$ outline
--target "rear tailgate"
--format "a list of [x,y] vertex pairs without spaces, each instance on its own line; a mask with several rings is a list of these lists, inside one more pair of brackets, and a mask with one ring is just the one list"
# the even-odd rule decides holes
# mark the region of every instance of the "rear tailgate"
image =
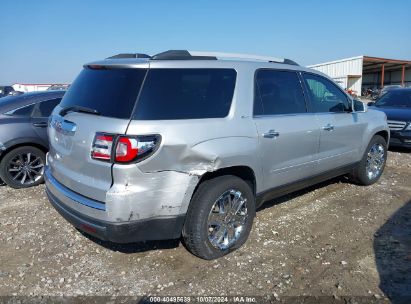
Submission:
[[[131,68],[101,68],[95,69],[85,68],[77,78],[64,97],[61,103],[54,111],[50,121],[49,132],[50,149],[48,158],[49,168],[52,175],[57,181],[71,190],[86,197],[102,202],[106,202],[106,194],[113,182],[112,177],[112,162],[91,159],[91,151],[96,133],[125,134],[142,83],[147,69]],[[61,110],[74,106],[85,107],[97,111],[98,115],[74,112],[60,115]]]
[[92,159],[91,156],[91,147],[93,143],[94,137],[97,132],[106,132],[116,134],[121,134],[125,133],[129,120],[124,120],[109,118],[102,119],[101,117],[79,113],[71,113],[63,118],[58,115],[54,115],[49,130],[50,152],[49,150],[48,160],[50,171],[54,178],[69,189],[82,195],[105,203],[106,193],[110,188],[112,183],[111,163]]

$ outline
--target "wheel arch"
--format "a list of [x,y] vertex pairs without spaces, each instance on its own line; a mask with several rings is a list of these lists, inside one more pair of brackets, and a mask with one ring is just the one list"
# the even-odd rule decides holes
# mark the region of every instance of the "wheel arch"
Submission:
[[7,155],[10,151],[11,151],[17,148],[24,147],[34,147],[39,149],[46,153],[48,152],[48,148],[43,144],[38,141],[26,141],[22,140],[24,141],[14,141],[5,145],[5,149],[2,152],[0,156],[0,163],[6,154]]
[[385,140],[388,145],[390,136],[389,132],[385,130],[381,130],[381,131],[376,132],[373,136],[377,135],[382,136]]
[[251,167],[247,166],[233,166],[229,167],[226,167],[218,169],[214,171],[207,172],[201,176],[193,193],[196,191],[200,184],[207,180],[213,179],[213,178],[226,175],[231,175],[236,176],[242,179],[248,183],[252,189],[255,196],[256,192],[256,177],[254,171]]
[[389,146],[390,136],[390,132],[388,127],[387,125],[385,126],[376,126],[372,128],[372,126],[368,129],[364,135],[364,139],[361,147],[359,151],[360,152],[358,156],[359,160],[360,160],[366,151],[368,145],[374,136],[378,135],[383,137],[387,144],[387,148]]

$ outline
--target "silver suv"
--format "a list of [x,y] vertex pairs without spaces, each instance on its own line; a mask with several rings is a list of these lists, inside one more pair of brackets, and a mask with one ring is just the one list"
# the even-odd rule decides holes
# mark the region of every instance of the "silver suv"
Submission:
[[370,185],[378,180],[385,166],[389,131],[384,113],[368,109],[362,103],[351,99],[343,90],[324,74],[300,66],[290,60],[247,55],[180,51],[168,51],[151,57],[140,54],[118,55],[108,59],[86,65],[51,116],[49,123],[50,150],[45,171],[47,193],[52,204],[68,221],[81,230],[104,240],[122,243],[151,240],[182,238],[186,247],[195,255],[205,259],[218,258],[238,248],[247,240],[257,209],[263,202],[310,185],[341,175],[350,176],[357,184]]

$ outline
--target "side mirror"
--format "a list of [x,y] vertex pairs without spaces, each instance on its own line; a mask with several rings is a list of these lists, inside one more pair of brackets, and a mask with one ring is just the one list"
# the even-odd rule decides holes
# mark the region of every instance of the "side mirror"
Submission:
[[367,105],[361,101],[357,99],[354,99],[352,104],[353,106],[354,113],[355,112],[366,112],[367,110]]

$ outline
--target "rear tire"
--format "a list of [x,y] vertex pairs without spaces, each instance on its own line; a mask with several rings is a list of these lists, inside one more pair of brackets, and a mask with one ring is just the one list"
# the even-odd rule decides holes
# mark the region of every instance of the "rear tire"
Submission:
[[0,179],[4,181],[9,186],[16,189],[26,188],[38,185],[44,182],[44,167],[46,163],[46,157],[44,152],[36,147],[28,146],[16,148],[10,151],[5,155],[0,163]]
[[186,248],[193,254],[203,259],[209,260],[221,257],[239,248],[246,242],[252,227],[253,220],[255,216],[255,197],[250,185],[238,177],[229,175],[214,178],[206,181],[201,184],[193,196],[188,210],[185,223],[183,229],[183,238]]
[[371,140],[366,149],[362,159],[351,175],[351,180],[358,184],[367,186],[373,184],[378,181],[382,174],[385,167],[387,156],[387,142],[383,137],[379,135],[375,135]]

